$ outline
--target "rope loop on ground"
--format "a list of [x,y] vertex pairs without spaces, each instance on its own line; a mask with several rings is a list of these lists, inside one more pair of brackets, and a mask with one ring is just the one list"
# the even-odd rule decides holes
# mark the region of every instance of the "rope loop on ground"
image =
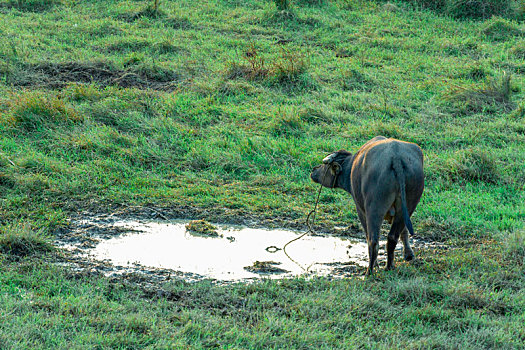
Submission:
[[[310,233],[314,233],[313,223],[314,223],[321,192],[323,185],[320,185],[317,196],[315,204],[313,210],[311,210],[307,216],[306,220],[306,224],[308,228],[306,232],[295,238],[287,242],[283,247],[284,248],[279,248],[275,245],[267,247],[265,250],[271,253],[274,253],[278,251],[283,250],[287,257],[298,265],[304,270],[304,268],[298,264],[295,260],[290,257],[286,251],[286,247],[290,244],[300,239],[306,235]],[[337,180],[337,176],[334,176],[333,182],[331,187],[334,188],[336,180]],[[326,167],[324,177],[330,168],[331,167]],[[308,271],[308,269],[305,270]]]

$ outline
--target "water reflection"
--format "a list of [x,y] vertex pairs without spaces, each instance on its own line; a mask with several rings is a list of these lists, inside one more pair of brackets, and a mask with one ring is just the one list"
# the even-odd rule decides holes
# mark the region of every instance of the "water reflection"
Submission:
[[[228,281],[258,277],[262,275],[271,278],[284,278],[303,274],[307,271],[317,275],[326,275],[332,271],[335,263],[353,263],[363,266],[367,265],[366,242],[335,237],[315,236],[306,236],[288,246],[285,252],[280,250],[272,254],[264,248],[271,246],[281,247],[300,234],[292,231],[225,227],[219,228],[218,233],[223,237],[211,238],[195,236],[187,232],[183,221],[166,223],[126,221],[119,221],[111,224],[121,229],[128,229],[132,232],[102,241],[89,252],[94,258],[111,261],[114,265],[127,266],[137,264],[150,267],[171,269],[200,275],[204,277]],[[286,272],[262,274],[246,268],[257,262],[265,262],[270,261]]]

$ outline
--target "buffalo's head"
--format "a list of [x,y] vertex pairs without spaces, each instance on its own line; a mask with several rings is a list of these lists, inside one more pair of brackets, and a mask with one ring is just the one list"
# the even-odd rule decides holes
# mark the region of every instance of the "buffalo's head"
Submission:
[[335,188],[339,187],[337,179],[342,172],[344,171],[343,164],[352,154],[344,150],[339,150],[339,151],[332,153],[323,159],[323,164],[316,166],[312,171],[310,176],[313,181],[322,185],[329,188]]

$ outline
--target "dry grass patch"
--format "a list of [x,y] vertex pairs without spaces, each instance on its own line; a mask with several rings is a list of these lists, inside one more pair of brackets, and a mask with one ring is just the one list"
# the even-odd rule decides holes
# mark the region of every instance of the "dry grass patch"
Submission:
[[62,123],[76,123],[84,121],[84,117],[69,105],[62,99],[56,95],[50,95],[40,92],[27,92],[16,95],[12,95],[12,99],[9,103],[8,111],[3,117],[3,122],[15,127],[19,127],[26,131],[32,131],[43,128],[46,125]]
[[469,148],[462,150],[456,151],[452,157],[446,160],[444,170],[452,181],[466,181],[494,183],[498,182],[500,179],[500,173],[497,167],[496,161],[493,156],[478,148]]
[[484,112],[493,113],[498,111],[509,112],[516,106],[511,100],[512,91],[511,86],[511,74],[503,74],[501,81],[493,80],[488,82],[479,87],[475,86],[470,86],[466,87],[460,86],[453,86],[442,98],[451,106],[453,111],[465,115]]

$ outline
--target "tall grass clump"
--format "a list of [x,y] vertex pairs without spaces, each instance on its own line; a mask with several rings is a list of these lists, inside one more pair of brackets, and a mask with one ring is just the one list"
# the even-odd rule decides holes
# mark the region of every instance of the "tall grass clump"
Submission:
[[31,229],[26,225],[17,224],[13,224],[0,229],[0,253],[21,257],[45,253],[53,250],[53,245],[47,241],[44,235],[39,231],[35,231]]
[[496,183],[500,178],[496,162],[493,156],[478,148],[467,148],[469,149],[459,150],[454,153],[453,157],[448,159],[445,163],[445,171],[450,179],[455,182],[467,181],[470,182],[479,182]]
[[503,41],[508,39],[514,36],[523,36],[524,32],[516,23],[501,17],[492,17],[491,19],[484,22],[481,31],[486,37],[492,40],[497,41]]
[[480,86],[470,86],[466,87],[460,86],[454,86],[444,95],[444,99],[450,106],[453,112],[465,115],[484,112],[492,113],[500,111],[505,112],[509,112],[514,108],[514,104],[511,100],[512,91],[511,86],[511,74],[503,74],[501,81],[492,80]]
[[14,96],[8,107],[8,111],[4,117],[4,121],[12,126],[21,128],[26,131],[34,131],[53,124],[66,123],[75,123],[83,121],[83,116],[71,107],[67,105],[64,100],[55,95],[49,96],[43,93],[37,92],[28,92]]

